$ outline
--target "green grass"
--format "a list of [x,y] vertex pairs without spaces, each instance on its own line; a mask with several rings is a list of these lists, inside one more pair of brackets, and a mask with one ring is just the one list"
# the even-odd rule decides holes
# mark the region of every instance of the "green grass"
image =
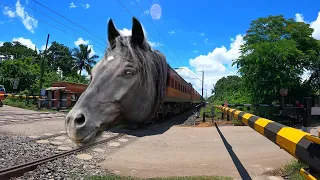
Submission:
[[150,178],[144,179],[132,177],[124,176],[112,175],[109,175],[105,176],[93,176],[89,178],[87,176],[86,179],[95,180],[230,180],[234,179],[230,177],[214,176],[195,176],[177,177],[157,178]]
[[240,121],[240,120],[232,118],[233,124],[236,126],[244,126],[245,124]]
[[[305,178],[301,175],[299,174],[299,170],[302,168],[306,169],[308,166],[303,163],[302,163],[297,160],[294,160],[292,161],[283,167],[269,172],[265,174],[277,176],[288,176],[288,179],[293,180],[305,180]],[[318,177],[317,177],[315,178],[320,178]]]
[[38,109],[37,106],[37,100],[31,99],[28,100],[28,103],[25,98],[24,98],[6,97],[5,100],[3,100],[4,105],[6,105],[10,106],[24,109],[37,111],[44,112],[57,112],[56,110],[48,109]]

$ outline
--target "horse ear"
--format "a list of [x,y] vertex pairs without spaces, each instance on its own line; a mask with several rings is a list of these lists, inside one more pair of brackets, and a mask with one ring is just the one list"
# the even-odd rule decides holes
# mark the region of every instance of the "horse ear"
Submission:
[[133,44],[140,46],[142,46],[144,43],[145,38],[144,33],[142,26],[138,20],[137,18],[133,17],[132,35],[132,37]]
[[115,41],[116,37],[120,36],[120,34],[116,28],[111,18],[108,23],[108,40],[110,45],[113,45],[114,41]]

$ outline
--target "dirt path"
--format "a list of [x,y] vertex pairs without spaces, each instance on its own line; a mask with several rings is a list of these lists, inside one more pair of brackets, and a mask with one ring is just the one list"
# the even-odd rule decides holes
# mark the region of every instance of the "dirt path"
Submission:
[[154,177],[179,176],[212,175],[229,176],[236,178],[248,179],[249,175],[253,179],[270,179],[261,175],[265,172],[274,169],[289,162],[293,157],[284,151],[267,139],[250,128],[245,126],[238,127],[230,126],[219,127],[219,131],[214,127],[198,127],[194,128],[186,127],[172,127],[163,133],[157,134],[157,131],[163,132],[155,127],[139,133],[139,135],[156,134],[151,136],[146,136],[139,138],[136,142],[129,145],[111,155],[108,155],[105,160],[100,165],[105,168],[120,174],[145,178]]

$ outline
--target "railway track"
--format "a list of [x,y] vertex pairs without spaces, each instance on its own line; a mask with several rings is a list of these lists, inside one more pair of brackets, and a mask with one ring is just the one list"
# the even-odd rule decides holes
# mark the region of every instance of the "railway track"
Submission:
[[97,145],[100,144],[106,143],[113,140],[121,137],[125,135],[126,134],[122,133],[106,139],[100,141],[94,142],[85,146],[75,148],[71,150],[54,155],[47,157],[42,158],[31,162],[26,163],[11,167],[3,169],[0,170],[0,179],[4,180],[12,178],[21,176],[25,173],[29,171],[31,171],[37,168],[37,166],[54,160],[58,158],[60,158],[89,148]]
[[63,135],[67,134],[65,133],[58,133],[56,134],[50,135],[46,135],[33,138],[31,137],[29,137],[25,139],[17,141],[6,143],[1,145],[9,145],[16,144],[27,143],[33,141],[44,139],[47,139],[60,136]]

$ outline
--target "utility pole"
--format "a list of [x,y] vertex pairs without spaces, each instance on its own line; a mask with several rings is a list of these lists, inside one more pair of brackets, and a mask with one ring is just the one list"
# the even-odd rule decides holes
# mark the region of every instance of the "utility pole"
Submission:
[[206,90],[206,101],[207,99],[207,88]]
[[200,71],[198,72],[202,72],[202,97],[204,97],[203,94],[204,80],[204,71]]
[[41,91],[43,84],[44,69],[44,59],[46,54],[48,42],[49,40],[50,35],[49,33],[47,37],[46,46],[44,52],[44,57],[41,57],[41,62],[40,69],[41,67],[40,82],[40,86],[39,84],[40,88],[40,94],[41,96]]

